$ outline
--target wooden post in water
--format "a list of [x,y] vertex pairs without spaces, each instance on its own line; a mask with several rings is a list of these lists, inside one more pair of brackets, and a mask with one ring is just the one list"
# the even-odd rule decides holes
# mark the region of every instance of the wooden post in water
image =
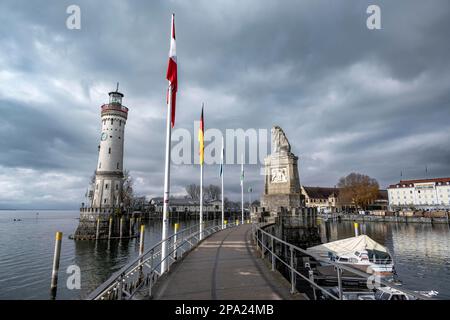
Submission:
[[145,225],[141,225],[140,230],[140,242],[139,251],[139,255],[142,255],[144,252],[144,237]]
[[175,223],[174,226],[174,235],[173,244],[174,242],[173,249],[174,247],[173,255],[173,259],[176,260],[177,258],[177,247],[176,249],[177,243],[177,235],[176,235],[178,231],[179,227],[179,223]]
[[60,260],[61,243],[62,239],[62,232],[56,232],[55,241],[55,246],[53,262],[52,274],[51,283],[51,299],[55,299],[57,290],[58,275]]
[[109,226],[108,239],[111,239],[112,231],[112,226],[113,220],[112,215],[109,219]]
[[100,222],[100,218],[97,218],[96,234],[96,240],[99,239]]
[[134,217],[131,217],[129,221],[129,237],[132,237],[134,233],[133,231],[134,227]]
[[120,219],[119,232],[119,236],[121,240],[123,236],[124,217],[123,215]]
[[358,237],[359,235],[359,224],[356,222],[354,222],[354,227],[355,237]]

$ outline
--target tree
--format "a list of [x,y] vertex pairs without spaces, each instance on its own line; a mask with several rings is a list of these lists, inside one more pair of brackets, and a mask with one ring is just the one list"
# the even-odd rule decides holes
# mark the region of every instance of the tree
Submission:
[[366,209],[368,205],[377,199],[379,190],[379,185],[376,179],[370,177],[359,173],[351,173],[345,177],[340,178],[337,186],[340,188],[339,193],[339,199],[340,203],[352,203],[356,206],[360,208]]
[[198,185],[194,184],[190,184],[185,187],[185,189],[187,193],[189,198],[193,200],[198,201],[200,197],[200,188]]
[[204,191],[206,197],[204,198],[207,200],[216,200],[221,199],[221,188],[218,186],[214,185],[210,185],[204,189],[205,193]]
[[130,174],[129,170],[124,170],[123,183],[122,192],[121,196],[124,210],[127,210],[131,209],[133,205],[134,191],[133,189],[134,181],[131,175]]

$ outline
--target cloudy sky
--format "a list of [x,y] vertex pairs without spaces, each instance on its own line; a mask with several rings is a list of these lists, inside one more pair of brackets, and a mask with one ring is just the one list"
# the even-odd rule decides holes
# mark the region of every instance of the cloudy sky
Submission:
[[[419,1],[343,0],[251,1],[206,1],[80,1],[35,1],[3,0],[0,7],[0,208],[77,208],[83,200],[90,175],[95,171],[100,133],[100,105],[106,102],[117,80],[125,96],[124,104],[130,108],[125,144],[125,164],[135,179],[135,188],[138,194],[150,196],[161,195],[163,188],[166,73],[171,13],[176,12],[179,89],[176,127],[194,132],[193,121],[198,120],[202,101],[206,102],[206,127],[223,130],[239,128],[270,129],[275,123],[284,129],[295,153],[299,156],[301,184],[317,186],[334,186],[340,177],[354,171],[367,174],[377,179],[382,187],[399,180],[401,170],[404,178],[423,178],[428,166],[428,176],[450,176],[450,4],[449,0]],[[182,195],[186,184],[198,182],[199,166],[172,166],[172,193]],[[231,199],[239,196],[239,165],[231,165],[227,167],[226,192]],[[247,185],[254,187],[253,198],[258,197],[264,185],[258,165],[246,166]],[[75,3],[81,7],[81,30],[66,29],[66,7]],[[367,8],[371,3],[381,7],[382,30],[367,30]],[[205,183],[219,184],[217,165],[205,168]]]

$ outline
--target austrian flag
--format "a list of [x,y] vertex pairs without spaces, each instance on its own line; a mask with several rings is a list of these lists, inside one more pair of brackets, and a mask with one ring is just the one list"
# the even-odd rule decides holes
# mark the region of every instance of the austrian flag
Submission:
[[176,103],[177,81],[177,65],[176,50],[175,31],[175,27],[174,14],[172,14],[171,37],[170,47],[169,54],[169,59],[167,73],[166,77],[169,82],[169,86],[168,95],[171,95],[171,126],[174,127],[175,121],[175,107]]

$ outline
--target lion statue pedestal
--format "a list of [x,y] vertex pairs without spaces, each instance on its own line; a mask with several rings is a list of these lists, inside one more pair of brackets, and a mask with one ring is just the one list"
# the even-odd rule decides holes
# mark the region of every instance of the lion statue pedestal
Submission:
[[274,126],[271,131],[272,139],[272,154],[265,158],[265,184],[264,193],[261,199],[261,207],[272,214],[277,214],[282,207],[290,212],[292,209],[301,207],[301,198],[300,183],[298,171],[298,157],[291,152],[291,147],[285,134],[279,126]]

